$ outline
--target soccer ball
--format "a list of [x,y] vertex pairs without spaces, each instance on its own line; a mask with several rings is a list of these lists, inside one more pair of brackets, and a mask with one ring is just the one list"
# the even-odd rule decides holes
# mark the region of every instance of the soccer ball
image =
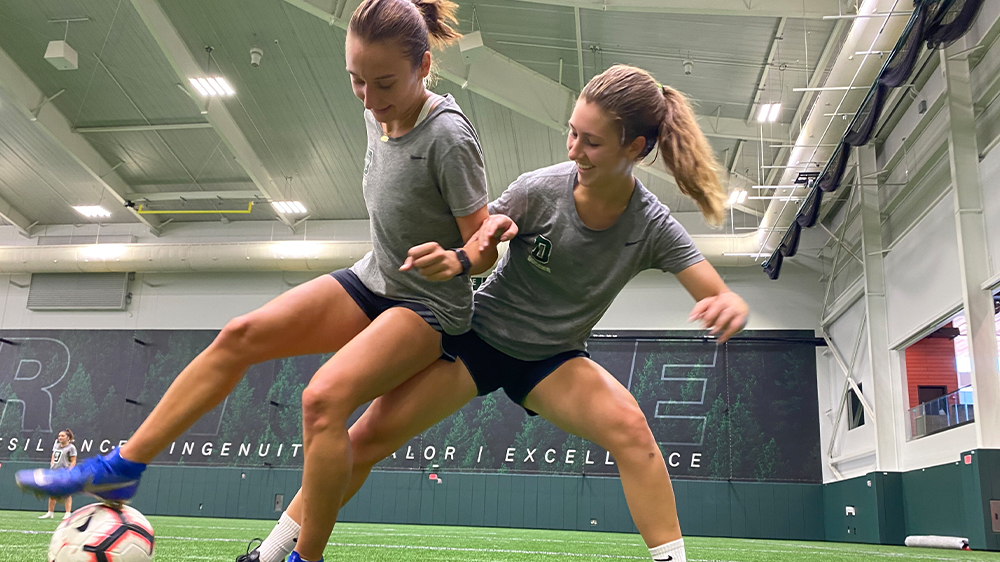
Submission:
[[140,512],[128,506],[114,507],[97,503],[78,509],[58,526],[50,544],[47,561],[52,562],[147,562],[153,559],[154,537],[152,526]]

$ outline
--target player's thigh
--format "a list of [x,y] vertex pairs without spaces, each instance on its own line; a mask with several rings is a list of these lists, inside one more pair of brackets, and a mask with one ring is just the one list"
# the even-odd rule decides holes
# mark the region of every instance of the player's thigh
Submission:
[[606,448],[621,435],[635,431],[648,430],[643,416],[634,398],[622,384],[596,362],[586,358],[575,358],[566,362],[538,384],[526,397],[524,405],[566,432],[576,435]]
[[330,275],[324,275],[288,290],[256,310],[230,321],[223,330],[220,339],[224,344],[250,356],[256,362],[277,358],[337,351],[370,324],[370,320],[340,283]]
[[349,430],[356,463],[372,464],[386,457],[408,441],[458,410],[476,396],[478,389],[462,361],[449,362],[440,358],[430,366],[408,379],[397,387],[374,400],[368,408]]
[[395,307],[384,312],[345,345],[317,371],[303,394],[303,406],[307,416],[319,412],[333,412],[349,415],[357,407],[390,391],[431,364],[441,356],[441,334],[436,331],[415,312],[407,308]]

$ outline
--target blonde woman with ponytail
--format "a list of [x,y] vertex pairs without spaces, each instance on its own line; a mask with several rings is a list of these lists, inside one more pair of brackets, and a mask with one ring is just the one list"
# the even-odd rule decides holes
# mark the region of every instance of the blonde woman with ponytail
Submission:
[[[632,515],[654,561],[685,562],[686,556],[665,460],[642,412],[630,392],[585,352],[590,332],[626,283],[643,269],[659,269],[673,273],[696,301],[690,317],[724,342],[744,327],[749,311],[742,298],[730,291],[667,208],[633,176],[634,167],[655,148],[682,191],[696,201],[708,223],[719,224],[723,216],[723,193],[714,156],[683,95],[654,81],[647,72],[633,67],[615,66],[592,80],[583,91],[569,120],[568,162],[521,175],[490,208],[492,216],[485,221],[479,235],[488,241],[497,232],[511,244],[508,253],[476,294],[472,332],[444,338],[445,351],[462,359],[457,362],[440,361],[376,400],[349,430],[353,465],[344,503],[358,491],[375,463],[392,454],[407,441],[464,406],[471,398],[501,389],[531,415],[542,416],[564,430],[601,446],[615,458]],[[237,562],[279,562],[292,548],[280,549],[281,540],[294,544],[294,535],[280,534],[281,522],[260,548],[240,557]],[[292,505],[282,518],[302,520]]]
[[180,373],[152,412],[126,444],[107,455],[85,460],[72,469],[19,471],[17,484],[38,494],[61,497],[80,492],[95,494],[107,501],[126,501],[133,498],[146,465],[204,415],[221,403],[253,364],[284,357],[337,352],[313,377],[303,394],[303,500],[298,506],[302,526],[298,549],[288,560],[320,561],[351,476],[351,453],[346,423],[355,409],[395,387],[442,357],[442,335],[466,333],[472,325],[472,289],[467,274],[487,270],[496,259],[495,243],[484,248],[474,239],[488,215],[486,181],[482,153],[475,130],[451,96],[437,96],[424,87],[432,65],[431,49],[451,43],[460,36],[453,28],[457,6],[448,0],[364,0],[351,17],[346,42],[346,64],[354,93],[363,102],[367,141],[362,188],[371,226],[373,250],[352,267],[313,279],[286,292],[260,308],[228,322],[213,342]]

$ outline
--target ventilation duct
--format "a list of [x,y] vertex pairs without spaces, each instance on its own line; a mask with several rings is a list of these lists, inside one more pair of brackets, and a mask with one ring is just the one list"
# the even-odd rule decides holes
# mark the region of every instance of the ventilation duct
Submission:
[[124,310],[127,303],[129,273],[37,273],[32,275],[26,308],[32,310]]
[[[369,242],[311,241],[283,241],[279,242],[210,243],[200,244],[103,244],[0,247],[0,274],[110,272],[223,272],[246,271],[306,271],[325,272],[350,266],[372,249]],[[713,265],[724,267],[743,265],[754,258],[743,255],[733,255],[741,251],[740,239],[725,235],[692,236],[699,249]]]

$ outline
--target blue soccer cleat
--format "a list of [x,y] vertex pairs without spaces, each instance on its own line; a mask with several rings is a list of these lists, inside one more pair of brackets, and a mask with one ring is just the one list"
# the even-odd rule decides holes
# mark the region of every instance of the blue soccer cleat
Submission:
[[[304,562],[296,551],[293,551],[290,555],[287,560],[287,562]],[[316,562],[323,562],[322,558]]]
[[120,456],[119,449],[115,448],[109,455],[91,458],[81,462],[71,469],[59,469],[53,470],[39,469],[18,471],[15,476],[17,485],[24,491],[30,491],[41,497],[64,497],[79,493],[91,494],[106,502],[124,502],[129,500],[136,494],[141,474],[145,469],[145,464],[132,462]]

